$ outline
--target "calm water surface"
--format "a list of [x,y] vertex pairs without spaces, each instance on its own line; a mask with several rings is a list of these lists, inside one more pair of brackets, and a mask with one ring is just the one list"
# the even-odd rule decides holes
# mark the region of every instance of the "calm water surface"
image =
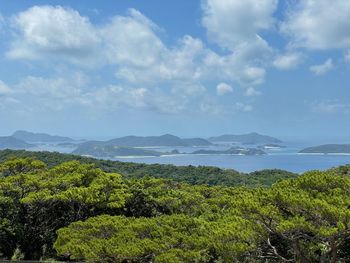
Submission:
[[[294,172],[301,173],[309,170],[318,169],[322,170],[341,165],[350,164],[350,155],[316,155],[298,154],[298,151],[306,147],[329,143],[349,143],[350,139],[343,139],[342,137],[341,141],[329,140],[316,141],[304,140],[286,140],[282,145],[286,146],[285,148],[270,150],[264,150],[269,154],[258,156],[230,155],[199,155],[187,154],[194,151],[201,149],[224,150],[230,148],[227,145],[206,147],[152,147],[148,149],[164,152],[169,152],[176,149],[185,154],[175,155],[167,155],[159,157],[122,157],[114,158],[111,160],[152,164],[158,163],[163,164],[186,165],[197,165],[215,166],[223,168],[228,168],[237,170],[241,172],[250,172],[265,169],[282,169]],[[35,150],[41,150],[56,151],[64,153],[70,153],[75,149],[71,147],[57,147],[51,144],[38,146]],[[256,147],[254,145],[243,147]]]

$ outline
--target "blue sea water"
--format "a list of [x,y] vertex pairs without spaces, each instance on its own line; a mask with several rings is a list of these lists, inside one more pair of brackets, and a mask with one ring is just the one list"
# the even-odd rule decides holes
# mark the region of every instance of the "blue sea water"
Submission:
[[[132,157],[134,156],[112,158],[112,160],[152,164],[158,163],[161,164],[186,165],[192,165],[196,166],[200,165],[221,167],[222,168],[233,169],[242,172],[250,172],[265,169],[282,169],[298,173],[302,173],[309,170],[322,170],[327,169],[341,165],[350,164],[350,155],[342,154],[333,155],[313,154],[297,154],[300,150],[306,147],[329,143],[349,143],[350,139],[341,138],[339,141],[333,139],[331,140],[298,140],[288,139],[281,143],[286,148],[274,149],[265,149],[267,155],[248,156],[240,155],[201,155],[187,154],[200,149],[223,150],[227,149],[231,146],[225,145],[220,146],[200,147],[154,147],[146,148],[163,152],[169,152],[175,149],[184,154],[174,155],[166,155],[158,157]],[[75,148],[67,147],[58,147],[51,144],[49,145],[40,145],[34,150],[41,150],[56,151],[64,153],[71,153]],[[245,146],[243,147],[256,147],[256,145]]]
[[[152,164],[157,163],[162,164],[185,165],[196,165],[215,166],[223,168],[232,169],[242,172],[251,172],[264,169],[281,169],[293,172],[302,173],[309,170],[324,170],[341,165],[350,164],[350,155],[344,154],[331,155],[319,154],[298,154],[301,149],[312,146],[329,143],[350,143],[350,138],[329,139],[325,138],[311,140],[291,139],[287,138],[282,144],[286,148],[264,150],[268,155],[245,156],[243,155],[194,155],[190,154],[178,155],[173,155],[157,157],[141,157],[114,158],[114,160]],[[201,149],[208,149],[199,147],[185,147],[183,148],[176,148],[181,152],[189,153]],[[175,148],[151,148],[154,150],[167,152]],[[211,146],[210,149],[219,149],[223,150],[228,148],[228,146]],[[243,147],[256,147],[256,145],[245,146]]]
[[126,161],[151,164],[155,163],[181,165],[193,165],[197,166],[199,165],[214,166],[233,169],[242,172],[250,172],[265,169],[274,169],[274,168],[287,170],[292,172],[301,173],[306,171],[315,169],[322,170],[341,165],[350,164],[350,155],[310,155],[288,154],[273,154],[269,155],[255,156],[231,155],[188,155],[166,156],[159,157],[129,158],[115,158],[115,160]]

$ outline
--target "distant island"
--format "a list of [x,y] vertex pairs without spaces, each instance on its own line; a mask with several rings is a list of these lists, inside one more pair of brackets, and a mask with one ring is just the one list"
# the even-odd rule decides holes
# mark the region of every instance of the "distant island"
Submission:
[[70,142],[74,141],[72,138],[59,136],[55,136],[44,133],[36,133],[20,130],[13,133],[12,136],[13,137],[20,140],[30,143],[38,142],[42,142],[46,143],[48,142],[52,143],[57,142],[57,143],[66,142]]
[[75,150],[74,149],[73,154],[89,156],[100,157],[108,157],[112,158],[120,156],[150,156],[154,157],[163,155],[164,153],[156,151],[137,148],[120,146],[106,145],[97,145],[93,147],[91,147],[88,145],[82,145]]
[[[111,158],[125,156],[145,157],[147,156],[158,157],[164,155],[191,154],[210,154],[255,155],[261,155],[266,154],[263,149],[283,147],[277,144],[281,140],[268,136],[254,133],[239,135],[224,135],[208,139],[200,138],[182,138],[170,134],[166,134],[158,136],[126,136],[105,141],[89,141],[79,142],[67,137],[51,135],[46,133],[36,133],[20,130],[15,132],[10,136],[0,138],[0,149],[27,149],[42,144],[51,144],[58,147],[72,148],[73,154],[90,156]],[[258,144],[262,145],[255,148],[247,148],[243,146],[237,146],[221,150],[209,148],[213,146],[223,145],[222,142],[238,142],[242,144]],[[190,153],[182,153],[178,150],[175,150],[178,147],[202,147]],[[153,148],[165,147],[170,148],[168,151],[154,149]],[[174,150],[170,150],[172,147]]]
[[350,144],[324,144],[326,145],[322,145],[311,147],[306,148],[298,152],[301,153],[310,153],[329,154],[337,154],[335,153],[344,154],[350,154]]
[[147,156],[152,157],[157,157],[166,155],[189,154],[198,154],[196,155],[204,154],[208,154],[247,155],[261,155],[266,154],[263,150],[255,148],[230,147],[230,149],[221,151],[217,150],[198,150],[191,153],[181,153],[176,149],[169,152],[163,152],[147,149],[131,147],[119,146],[115,146],[107,144],[99,144],[101,145],[93,144],[85,144],[80,145],[77,149],[73,151],[73,154],[88,156],[101,157],[109,157],[111,158],[125,156],[136,156],[143,157]]
[[[115,149],[120,149],[120,147],[134,148],[149,147],[186,147],[184,146],[190,147],[209,146],[213,144],[206,140],[201,138],[197,138],[183,139],[173,135],[166,134],[159,136],[149,136],[145,137],[137,136],[127,136],[106,141],[88,141],[80,144],[74,153],[80,153],[87,154],[93,152],[112,152],[114,153]],[[152,152],[158,156],[159,154],[154,151]],[[137,152],[142,153],[142,151],[140,150]],[[150,153],[146,151],[147,155]],[[136,155],[142,155],[141,153]]]
[[276,138],[270,136],[264,135],[259,134],[255,132],[251,133],[238,135],[234,135],[228,134],[209,138],[209,141],[213,143],[226,142],[232,142],[244,144],[270,144],[281,143],[282,141]]
[[208,146],[213,144],[205,139],[199,138],[195,138],[183,139],[179,137],[169,134],[159,136],[144,136],[146,137],[138,136],[127,136],[110,140],[102,143],[109,145],[119,146],[132,147],[143,147],[164,146],[172,147],[181,146]]
[[8,136],[4,137],[0,137],[0,149],[25,149],[33,147],[34,145],[28,143],[22,140],[15,138],[11,136]]
[[231,149],[221,151],[215,150],[199,150],[192,153],[193,154],[223,154],[242,155],[263,155],[267,153],[263,151],[264,150],[253,148],[248,148],[234,147],[229,148]]

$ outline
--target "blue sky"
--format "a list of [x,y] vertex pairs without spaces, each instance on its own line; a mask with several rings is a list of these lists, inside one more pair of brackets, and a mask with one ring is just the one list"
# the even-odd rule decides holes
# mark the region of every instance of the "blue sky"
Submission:
[[144,135],[170,133],[183,136],[207,136],[225,133],[241,133],[255,131],[272,135],[313,137],[318,136],[346,136],[350,127],[350,2],[341,0],[328,1],[324,0],[283,1],[273,0],[189,0],[166,1],[162,0],[94,1],[27,1],[14,0],[0,2],[0,135],[7,135],[18,129],[82,137],[109,137],[133,134]]

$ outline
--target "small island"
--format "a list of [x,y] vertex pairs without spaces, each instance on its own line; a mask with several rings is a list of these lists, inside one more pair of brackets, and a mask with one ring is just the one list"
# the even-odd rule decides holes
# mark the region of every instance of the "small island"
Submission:
[[175,149],[169,152],[162,152],[144,148],[129,147],[121,146],[117,146],[106,144],[97,144],[95,143],[91,145],[89,144],[84,144],[80,145],[77,149],[73,151],[73,154],[88,156],[113,158],[120,157],[157,157],[162,156],[183,154],[204,155],[263,155],[267,153],[262,150],[255,148],[232,147],[226,150],[211,150],[203,149],[195,151],[191,153],[181,153],[179,150]]
[[113,158],[118,157],[135,156],[139,157],[144,156],[155,157],[163,155],[164,153],[156,151],[137,148],[120,146],[106,145],[96,145],[93,147],[77,147],[79,148],[75,150],[74,149],[73,154],[89,156],[100,157],[106,157]]
[[220,150],[199,150],[192,153],[193,154],[213,154],[220,155],[218,154],[233,155],[263,155],[267,153],[263,151],[264,150],[253,148],[248,148],[234,147],[229,148],[231,149],[219,151]]
[[326,145],[322,145],[311,147],[306,148],[299,151],[299,153],[304,154],[350,154],[350,144],[324,144]]
[[27,149],[33,147],[35,146],[22,140],[15,138],[11,136],[6,136],[4,137],[0,137],[0,149]]
[[228,134],[209,138],[209,141],[212,142],[218,143],[223,142],[229,142],[245,144],[247,145],[252,144],[268,144],[281,143],[282,141],[276,138],[270,136],[264,135],[259,134],[255,132],[252,132],[252,133],[236,135]]

